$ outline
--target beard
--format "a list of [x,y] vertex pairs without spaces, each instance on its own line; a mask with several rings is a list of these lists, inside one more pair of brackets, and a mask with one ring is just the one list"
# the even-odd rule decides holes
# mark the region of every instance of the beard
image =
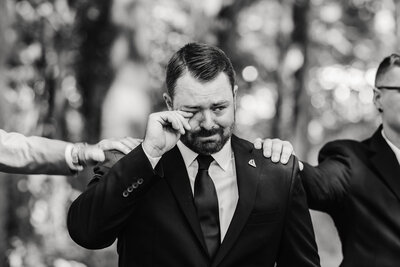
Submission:
[[[221,150],[232,135],[234,128],[234,122],[229,127],[221,128],[223,127],[214,128],[207,130],[203,128],[194,132],[187,131],[185,135],[181,136],[180,141],[193,151],[199,154],[209,155],[217,152]],[[213,136],[212,140],[210,139],[202,140],[202,138],[211,137],[209,136]],[[218,138],[214,138],[215,136]]]

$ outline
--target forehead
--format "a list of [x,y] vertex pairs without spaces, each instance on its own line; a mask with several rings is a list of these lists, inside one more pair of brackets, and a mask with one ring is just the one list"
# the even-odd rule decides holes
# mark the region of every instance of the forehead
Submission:
[[174,101],[179,105],[205,105],[219,102],[224,101],[233,101],[233,94],[231,85],[227,76],[223,71],[217,77],[210,81],[206,82],[200,81],[192,76],[188,71],[177,80],[174,96]]
[[392,66],[384,75],[383,74],[379,80],[377,80],[377,86],[400,86],[400,67],[396,66]]

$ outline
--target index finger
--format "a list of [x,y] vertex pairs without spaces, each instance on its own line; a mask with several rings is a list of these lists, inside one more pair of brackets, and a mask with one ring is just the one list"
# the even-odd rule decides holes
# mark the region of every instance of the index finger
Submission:
[[[190,118],[185,117],[182,113],[178,111],[177,114],[176,112],[178,118],[179,118],[183,125],[186,130],[191,130],[191,127],[188,120]],[[193,115],[190,116],[192,116],[194,115],[191,113],[189,113]]]
[[131,151],[130,147],[126,145],[120,141],[114,140],[109,140],[105,139],[98,143],[98,147],[104,151],[113,150],[117,150],[125,154],[127,154]]
[[256,138],[254,142],[254,147],[257,149],[261,149],[262,147],[263,140],[260,138]]
[[185,111],[178,109],[177,112],[185,118],[188,118],[186,119],[193,117],[194,114],[191,112]]

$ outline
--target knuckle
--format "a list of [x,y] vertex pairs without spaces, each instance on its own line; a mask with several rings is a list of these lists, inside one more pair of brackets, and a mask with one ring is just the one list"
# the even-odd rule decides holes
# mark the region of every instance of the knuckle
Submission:
[[279,145],[274,145],[272,148],[273,152],[280,152],[282,149],[283,148]]
[[291,143],[287,141],[284,141],[284,145],[291,148],[293,147]]

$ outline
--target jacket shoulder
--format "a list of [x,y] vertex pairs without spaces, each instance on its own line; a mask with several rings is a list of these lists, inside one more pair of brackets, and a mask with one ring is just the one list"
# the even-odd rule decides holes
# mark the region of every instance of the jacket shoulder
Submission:
[[346,139],[338,139],[340,140],[336,140],[328,142],[324,147],[329,146],[346,147],[352,147],[363,146],[362,142],[356,140]]
[[108,151],[105,151],[105,160],[102,162],[97,164],[94,168],[94,172],[97,173],[102,170],[111,168],[121,159],[126,155],[121,152],[116,150],[112,150]]
[[320,152],[320,157],[323,156],[323,157],[333,155],[345,155],[347,156],[362,155],[366,154],[366,151],[368,151],[368,145],[364,142],[362,142],[354,140],[342,139],[344,140],[337,140],[329,142],[323,146]]
[[264,156],[263,154],[263,150],[261,149],[255,149],[254,144],[244,139],[238,138],[240,137],[235,137],[237,143],[245,150],[249,151],[254,156],[256,161],[262,163],[264,168],[265,168],[286,172],[292,173],[294,169],[294,168],[298,167],[297,161],[298,163],[298,161],[296,157],[292,155],[291,156],[287,164],[283,164],[280,162],[275,163],[271,161],[271,159]]

